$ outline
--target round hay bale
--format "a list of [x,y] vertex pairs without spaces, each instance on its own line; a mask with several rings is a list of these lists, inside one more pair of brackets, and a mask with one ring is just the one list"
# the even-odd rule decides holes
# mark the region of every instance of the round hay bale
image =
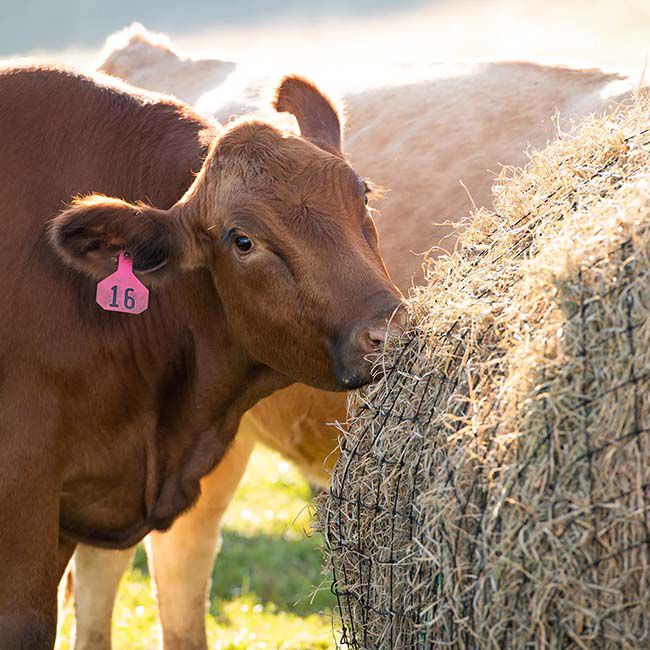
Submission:
[[479,211],[461,233],[462,250],[428,265],[428,282],[409,299],[413,328],[382,356],[383,379],[352,398],[352,416],[341,437],[342,454],[319,510],[340,618],[340,645],[355,648],[650,648],[650,128],[650,98],[642,95],[628,112],[587,122],[532,158],[524,169],[505,171],[496,183],[495,212]]

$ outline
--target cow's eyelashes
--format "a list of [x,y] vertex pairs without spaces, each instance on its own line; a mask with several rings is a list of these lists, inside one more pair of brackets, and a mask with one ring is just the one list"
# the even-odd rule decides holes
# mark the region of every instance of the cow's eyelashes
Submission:
[[248,254],[255,247],[254,240],[238,228],[234,228],[225,229],[222,235],[222,240],[232,246],[236,253],[240,255]]
[[359,193],[364,197],[364,201],[367,206],[368,203],[368,196],[371,192],[371,189],[367,182],[360,178],[357,179]]
[[369,185],[364,181],[363,184],[363,189],[364,201],[367,206],[369,202],[369,195],[370,195],[372,191]]

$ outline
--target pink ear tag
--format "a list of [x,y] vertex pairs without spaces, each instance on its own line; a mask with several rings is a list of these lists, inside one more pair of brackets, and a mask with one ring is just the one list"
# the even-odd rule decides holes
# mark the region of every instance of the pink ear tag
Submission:
[[120,252],[117,271],[108,276],[97,284],[96,301],[104,310],[135,314],[139,314],[148,309],[149,291],[132,272],[133,261],[128,253]]

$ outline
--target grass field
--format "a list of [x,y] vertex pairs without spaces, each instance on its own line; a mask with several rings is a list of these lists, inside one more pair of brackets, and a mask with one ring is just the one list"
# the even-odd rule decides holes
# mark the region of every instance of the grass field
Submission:
[[[310,488],[297,471],[277,455],[259,447],[254,453],[245,476],[226,516],[223,533],[223,545],[214,569],[210,611],[206,618],[210,648],[222,650],[330,650],[334,647],[329,611],[334,604],[329,581],[324,582],[321,573],[320,536],[311,531]],[[139,547],[132,568],[123,579],[116,603],[113,621],[113,650],[153,650],[160,647],[160,628],[144,551]],[[57,649],[70,650],[73,637],[73,614],[67,611]]]

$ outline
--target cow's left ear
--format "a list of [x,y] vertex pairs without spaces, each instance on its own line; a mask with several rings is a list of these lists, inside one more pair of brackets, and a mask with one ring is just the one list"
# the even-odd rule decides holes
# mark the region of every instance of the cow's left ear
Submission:
[[302,136],[328,151],[340,155],[342,151],[342,119],[333,102],[329,99],[312,83],[298,76],[287,76],[281,82],[276,91],[274,106],[277,111],[291,113],[296,117]]
[[97,195],[77,199],[51,222],[49,234],[51,243],[63,261],[76,269],[99,280],[115,270],[119,252],[126,251],[132,256],[134,271],[158,276],[180,265],[184,256],[184,239],[183,232],[178,223],[169,212],[140,204],[136,205],[118,199]]

